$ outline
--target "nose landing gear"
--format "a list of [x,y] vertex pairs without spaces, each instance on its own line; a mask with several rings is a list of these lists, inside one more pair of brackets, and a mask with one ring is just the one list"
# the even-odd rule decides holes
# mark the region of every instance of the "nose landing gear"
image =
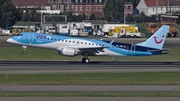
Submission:
[[22,54],[26,54],[27,46],[22,46],[23,49]]

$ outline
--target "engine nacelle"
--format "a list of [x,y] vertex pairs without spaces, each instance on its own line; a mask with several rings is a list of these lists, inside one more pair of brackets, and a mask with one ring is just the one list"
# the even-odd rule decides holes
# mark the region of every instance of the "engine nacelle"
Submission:
[[78,51],[72,48],[63,48],[62,51],[59,51],[59,54],[69,56],[76,56],[78,52],[76,52]]

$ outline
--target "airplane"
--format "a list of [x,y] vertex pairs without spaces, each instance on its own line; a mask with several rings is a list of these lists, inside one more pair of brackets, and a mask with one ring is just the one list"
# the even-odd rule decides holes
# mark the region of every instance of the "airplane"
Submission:
[[135,44],[124,43],[114,42],[114,40],[110,41],[98,40],[88,38],[76,37],[67,36],[53,35],[40,33],[34,32],[22,32],[8,39],[7,40],[8,43],[17,44],[17,45],[21,45],[23,49],[23,54],[27,54],[26,53],[27,46],[33,47],[50,49],[57,50],[60,55],[71,56],[76,56],[80,54],[81,54],[85,57],[82,58],[82,62],[85,63],[89,63],[90,61],[88,57],[89,56],[110,56],[114,57],[125,56],[150,56],[164,54],[166,54],[170,51],[168,50],[163,49],[163,47],[167,34],[169,30],[169,26],[167,25],[163,25],[159,30],[154,33],[151,37],[144,42],[139,43]]

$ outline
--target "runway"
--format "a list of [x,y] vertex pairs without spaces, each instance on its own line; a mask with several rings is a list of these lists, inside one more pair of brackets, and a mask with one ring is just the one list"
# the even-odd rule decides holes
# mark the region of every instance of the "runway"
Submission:
[[12,73],[17,74],[21,73],[26,74],[31,74],[50,73],[65,73],[92,72],[149,72],[154,71],[152,72],[169,71],[180,71],[180,62],[130,62],[112,61],[102,61],[96,62],[96,61],[89,63],[83,63],[79,61],[0,61],[0,74]]
[[9,91],[7,92],[169,92],[180,91],[180,85],[0,85],[0,87],[1,91],[5,92]]
[[1,99],[0,97],[1,101],[179,101],[180,98],[178,97],[7,97],[9,98],[5,97],[1,97]]
[[[0,92],[42,92],[130,92],[165,92],[163,91],[172,92],[179,92],[180,90],[180,85],[0,85]],[[16,97],[16,95],[13,96],[15,97],[0,97],[1,100],[4,101],[179,101],[180,97]]]

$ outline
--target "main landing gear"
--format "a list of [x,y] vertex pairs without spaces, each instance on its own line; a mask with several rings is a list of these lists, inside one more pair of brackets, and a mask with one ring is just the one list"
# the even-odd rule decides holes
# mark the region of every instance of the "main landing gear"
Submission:
[[23,49],[22,54],[26,54],[27,46],[22,46]]
[[88,53],[85,53],[83,58],[82,61],[84,63],[89,63],[90,61],[88,58]]

